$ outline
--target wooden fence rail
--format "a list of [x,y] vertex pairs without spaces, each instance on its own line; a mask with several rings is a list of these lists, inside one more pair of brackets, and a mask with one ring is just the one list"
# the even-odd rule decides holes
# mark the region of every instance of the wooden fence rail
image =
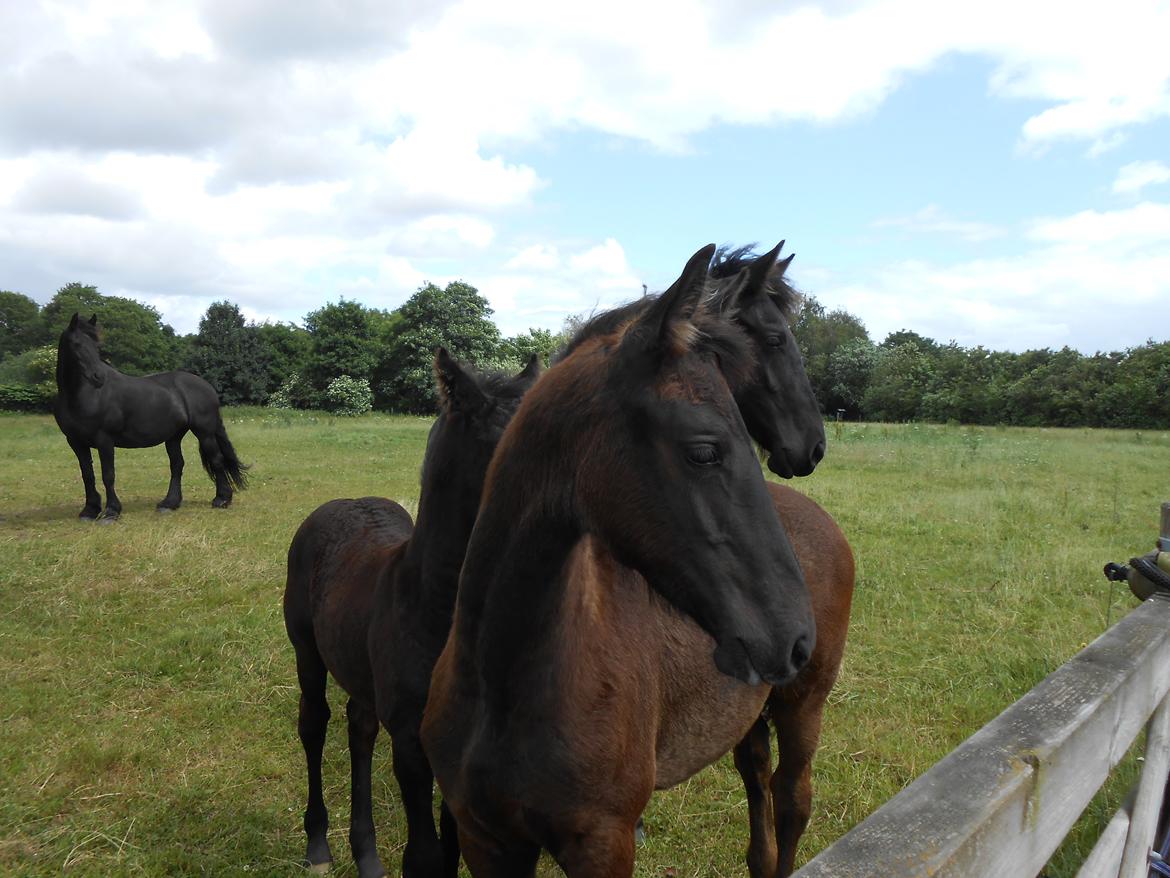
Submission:
[[1144,726],[1149,726],[1146,763],[1130,812],[1124,812],[1110,824],[1080,875],[1132,878],[1146,875],[1146,855],[1150,849],[1170,756],[1170,599],[1158,595],[1143,603],[962,745],[796,873],[797,878],[948,876],[955,878],[1035,878]]

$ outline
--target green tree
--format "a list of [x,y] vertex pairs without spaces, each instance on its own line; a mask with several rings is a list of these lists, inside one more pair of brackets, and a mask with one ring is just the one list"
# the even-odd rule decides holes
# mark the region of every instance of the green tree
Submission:
[[312,341],[308,332],[294,325],[280,322],[274,323],[265,322],[256,327],[266,371],[265,392],[271,394],[284,384],[291,376],[305,372]]
[[399,321],[394,326],[375,373],[375,400],[378,407],[404,412],[427,413],[435,411],[436,403],[431,366],[436,347],[444,346],[456,357],[477,364],[492,362],[499,356],[501,341],[499,331],[491,320],[492,309],[474,287],[458,280],[441,289],[432,283],[424,284],[398,311]]
[[539,328],[530,328],[527,332],[505,339],[500,343],[499,354],[500,358],[523,365],[527,363],[532,354],[538,354],[544,364],[548,364],[550,356],[567,342],[567,337],[562,333],[553,334],[550,330]]
[[211,304],[200,321],[199,330],[192,340],[186,368],[208,381],[215,388],[223,405],[261,404],[266,401],[268,393],[267,382],[268,374],[264,358],[264,350],[257,328],[247,324],[237,305],[224,301]]
[[862,400],[862,408],[866,419],[897,422],[912,420],[918,416],[919,409],[929,376],[929,360],[914,342],[906,342],[891,348],[880,348],[871,376],[871,380]]
[[861,320],[843,309],[828,311],[813,296],[807,296],[803,301],[792,325],[792,331],[805,360],[805,368],[814,391],[819,401],[826,411],[835,412],[836,408],[849,407],[834,403],[837,399],[833,391],[835,380],[830,373],[830,361],[835,351],[849,341],[862,340],[869,344],[869,336]]
[[0,291],[0,358],[21,353],[50,342],[50,338],[40,314],[40,306],[31,298],[21,293],[8,291]]
[[323,393],[333,379],[345,375],[352,378],[370,380],[376,360],[375,327],[370,311],[357,302],[342,299],[335,303],[330,303],[305,316],[305,328],[310,338],[303,376],[318,394]]
[[829,354],[827,369],[827,398],[823,400],[826,412],[832,417],[840,410],[844,409],[846,418],[856,418],[860,416],[862,402],[878,357],[876,348],[868,338],[857,337],[846,340]]
[[130,299],[102,295],[94,286],[71,283],[59,290],[40,312],[51,338],[56,338],[65,327],[74,311],[87,316],[97,314],[103,354],[116,369],[132,374],[141,374],[175,369],[178,362],[180,343],[171,327],[163,323],[157,309]]

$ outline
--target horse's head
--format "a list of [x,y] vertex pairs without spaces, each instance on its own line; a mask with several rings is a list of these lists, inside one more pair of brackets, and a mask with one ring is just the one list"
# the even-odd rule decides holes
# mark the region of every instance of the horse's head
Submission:
[[801,569],[771,502],[747,431],[731,390],[754,373],[754,360],[744,331],[726,317],[700,307],[708,288],[707,270],[713,246],[695,253],[676,283],[650,307],[610,335],[585,341],[556,368],[565,372],[536,391],[542,398],[559,386],[565,391],[560,418],[572,417],[580,436],[571,499],[584,530],[598,536],[622,563],[641,572],[654,590],[701,625],[716,641],[714,660],[720,670],[745,682],[785,683],[809,660],[816,632]]
[[734,251],[716,264],[711,274],[718,284],[707,306],[733,315],[752,341],[757,361],[756,375],[736,392],[736,400],[751,435],[768,454],[767,465],[771,471],[785,478],[809,475],[824,455],[826,441],[822,414],[803,365],[803,361],[789,324],[797,296],[782,276],[793,259],[792,255],[776,263],[784,241],[767,254],[751,260],[747,248]]
[[69,324],[60,337],[58,348],[58,370],[72,371],[94,386],[99,388],[105,383],[106,373],[106,366],[101,357],[96,314],[87,321],[80,320],[79,315],[75,311]]
[[451,480],[454,474],[465,481],[472,509],[476,505],[491,455],[524,395],[541,374],[540,358],[534,354],[524,369],[514,375],[503,373],[482,373],[459,363],[441,346],[435,353],[433,364],[440,411],[429,435],[423,469],[424,487],[439,479]]

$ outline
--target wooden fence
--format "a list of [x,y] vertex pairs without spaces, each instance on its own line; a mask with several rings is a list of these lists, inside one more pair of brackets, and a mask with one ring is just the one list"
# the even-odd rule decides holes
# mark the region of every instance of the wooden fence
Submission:
[[[1170,760],[1170,600],[1161,594],[1146,601],[927,772],[796,873],[796,878],[836,878],[933,876],[959,878],[1035,878],[1144,727],[1148,729],[1144,766],[1137,786],[1082,867],[1077,878],[1134,878],[1145,877]],[[1163,540],[1170,544],[1170,503],[1163,506]]]

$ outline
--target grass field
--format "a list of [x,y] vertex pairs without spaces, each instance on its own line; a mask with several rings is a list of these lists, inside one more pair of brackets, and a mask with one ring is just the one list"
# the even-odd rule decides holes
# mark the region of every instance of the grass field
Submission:
[[[378,415],[352,420],[239,408],[227,412],[228,430],[242,458],[253,463],[252,485],[227,512],[210,509],[213,487],[200,470],[193,441],[188,439],[184,508],[171,515],[154,513],[168,481],[163,449],[118,452],[122,521],[107,527],[77,521],[83,497],[75,460],[50,417],[0,415],[0,874],[300,874],[305,775],[295,727],[295,674],[280,612],[286,547],[299,521],[325,499],[379,494],[414,508],[428,420]],[[1126,590],[1108,588],[1100,566],[1148,550],[1156,534],[1159,501],[1170,498],[1170,433],[1153,433],[832,424],[828,457],[812,477],[794,483],[836,516],[854,547],[860,571],[843,673],[829,707],[815,773],[815,807],[802,861],[847,830],[1091,640],[1135,603]],[[675,790],[656,795],[646,816],[651,839],[638,853],[638,876],[745,875],[746,805],[729,758]],[[326,788],[338,874],[354,874],[348,859],[348,766],[341,699],[333,688],[334,719],[326,752]],[[399,868],[404,829],[383,735],[375,762],[375,810],[383,859],[393,872]],[[1080,841],[1075,840],[1048,873],[1071,876]],[[1089,815],[1078,839],[1092,833],[1108,802]]]

